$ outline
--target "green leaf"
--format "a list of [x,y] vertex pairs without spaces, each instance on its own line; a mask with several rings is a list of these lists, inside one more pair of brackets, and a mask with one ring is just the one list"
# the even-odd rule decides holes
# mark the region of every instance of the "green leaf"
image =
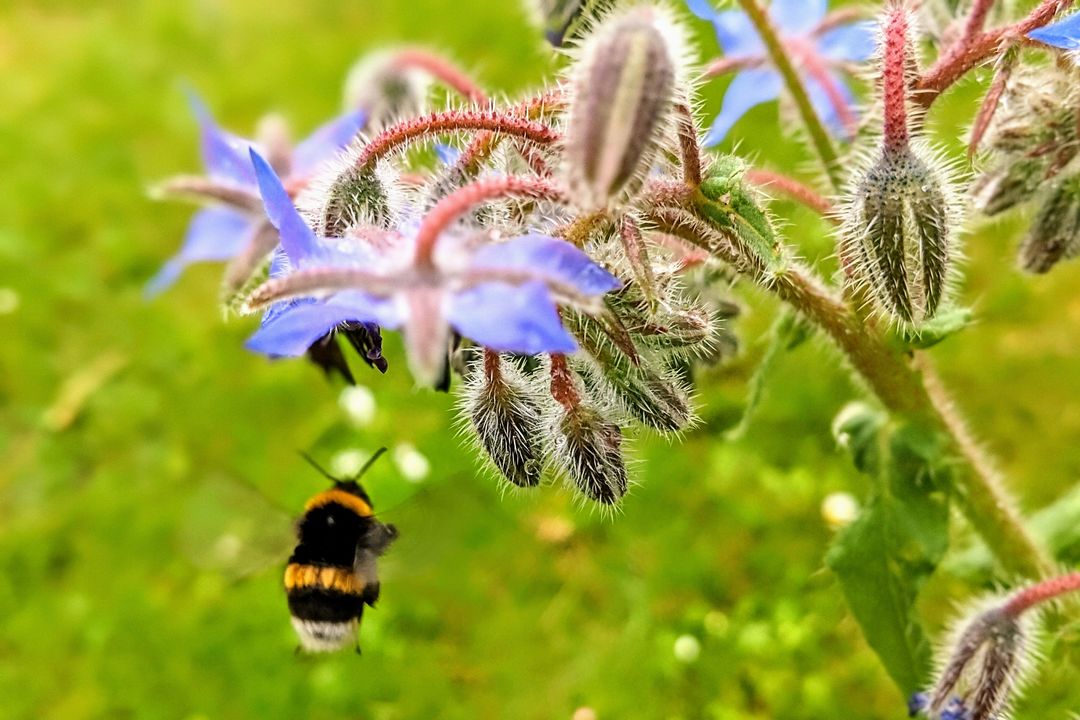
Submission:
[[[910,425],[893,428],[882,425],[877,435],[879,449],[876,456],[863,446],[863,468],[879,467],[877,488],[862,515],[838,536],[826,557],[826,564],[837,575],[850,608],[870,644],[905,697],[925,686],[931,670],[931,646],[916,616],[915,607],[920,588],[944,556],[948,542],[948,497],[941,442],[935,434]],[[873,423],[869,415],[852,416],[849,427],[862,443]]]
[[934,346],[969,326],[973,320],[973,311],[969,308],[955,307],[940,310],[932,319],[925,322],[917,328],[906,328],[898,330],[892,338],[893,345],[903,350],[918,349],[926,349]]
[[784,310],[775,320],[770,330],[767,347],[750,381],[746,406],[738,423],[725,433],[727,440],[736,440],[744,437],[763,398],[772,371],[784,352],[791,352],[808,339],[813,333],[813,327],[800,315],[790,310]]

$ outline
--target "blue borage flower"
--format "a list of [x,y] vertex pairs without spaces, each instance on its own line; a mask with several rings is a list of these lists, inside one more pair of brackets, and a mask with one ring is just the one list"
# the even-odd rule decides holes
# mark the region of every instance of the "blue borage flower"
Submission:
[[[768,13],[801,72],[812,104],[823,121],[838,135],[850,137],[854,130],[853,97],[840,71],[845,63],[866,61],[874,54],[876,46],[875,25],[869,21],[846,22],[833,26],[826,22],[827,0],[773,0]],[[721,110],[704,140],[706,147],[721,143],[736,122],[754,106],[778,98],[784,86],[780,73],[770,66],[766,48],[748,16],[740,11],[717,11],[708,0],[685,0],[689,8],[699,18],[712,22],[726,59],[746,68],[736,74],[725,94]]]
[[1080,51],[1080,13],[1076,13],[1057,22],[1034,30],[1028,33],[1028,37],[1051,46],[1070,51]]
[[431,384],[444,366],[451,329],[482,346],[498,351],[527,354],[573,352],[577,345],[561,323],[556,303],[569,303],[584,307],[596,306],[601,295],[620,287],[620,281],[571,244],[542,234],[530,234],[494,244],[482,230],[471,234],[447,233],[439,243],[432,266],[418,266],[414,261],[415,218],[375,242],[357,237],[338,239],[316,237],[297,211],[273,168],[253,149],[251,159],[268,217],[281,236],[282,257],[276,262],[272,279],[252,294],[252,305],[272,303],[258,332],[246,343],[249,349],[273,356],[299,356],[315,341],[345,323],[367,323],[403,331],[410,365],[418,381]]
[[[253,238],[263,220],[261,214],[230,206],[214,206],[199,211],[192,219],[180,249],[147,284],[145,291],[148,296],[155,296],[174,284],[187,266],[199,261],[224,261],[235,257]],[[191,93],[190,102],[200,128],[202,158],[208,179],[215,184],[255,195],[257,191],[256,178],[247,153],[256,144],[226,131],[219,127],[202,101]],[[299,181],[310,176],[318,165],[346,146],[365,125],[365,113],[353,110],[326,123],[292,149],[289,156],[281,158],[279,170],[288,181]]]
[[[963,700],[958,697],[952,697],[934,720],[969,720],[970,714]],[[930,703],[929,692],[920,692],[913,695],[908,701],[908,715],[912,718],[923,716],[928,711]]]

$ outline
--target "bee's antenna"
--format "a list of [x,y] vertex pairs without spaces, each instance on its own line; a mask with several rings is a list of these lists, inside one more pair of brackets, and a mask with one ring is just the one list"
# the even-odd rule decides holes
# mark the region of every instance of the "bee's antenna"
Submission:
[[317,471],[329,480],[333,482],[337,482],[340,480],[334,477],[306,452],[300,450],[299,453],[303,459]]
[[367,460],[354,477],[352,481],[359,481],[370,468],[381,456],[387,452],[387,448],[384,446],[377,449],[371,457]]
[[[359,481],[370,468],[383,454],[387,452],[386,446],[377,449],[374,453],[351,479],[354,482]],[[306,452],[300,451],[299,453],[303,459],[322,475],[331,481],[337,483],[343,479],[335,477],[323,467]]]

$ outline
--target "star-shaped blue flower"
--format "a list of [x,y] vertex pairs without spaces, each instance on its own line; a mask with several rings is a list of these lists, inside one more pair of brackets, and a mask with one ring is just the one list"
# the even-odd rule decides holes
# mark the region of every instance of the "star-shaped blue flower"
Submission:
[[330,239],[317,237],[300,216],[272,167],[253,150],[251,158],[269,219],[279,231],[284,259],[276,264],[272,279],[262,288],[275,288],[269,295],[287,298],[271,305],[258,332],[246,343],[249,349],[272,356],[298,356],[314,342],[345,323],[365,323],[403,331],[411,368],[418,381],[431,384],[445,363],[451,329],[482,346],[499,351],[528,354],[573,352],[577,345],[561,323],[556,302],[587,302],[621,286],[619,281],[568,242],[536,233],[500,242],[475,245],[450,236],[442,239],[432,267],[414,265],[414,239],[409,230],[388,234],[388,246],[377,248],[356,238]]
[[[827,0],[774,0],[769,8],[769,16],[801,73],[814,108],[828,127],[840,136],[850,136],[854,128],[853,96],[840,71],[845,63],[866,61],[874,54],[876,46],[874,23],[866,21],[847,22],[832,26],[826,22]],[[725,94],[721,110],[704,140],[706,146],[719,145],[739,119],[754,106],[778,98],[785,84],[779,72],[770,66],[766,48],[748,16],[740,11],[717,11],[708,0],[686,0],[688,7],[698,17],[712,22],[726,59],[744,68],[736,74]]]
[[1043,43],[1069,51],[1080,51],[1080,13],[1076,13],[1055,23],[1039,28],[1028,33],[1028,37]]
[[[189,226],[181,248],[148,283],[145,290],[148,297],[155,296],[174,284],[185,268],[194,262],[230,260],[252,242],[263,221],[263,215],[248,208],[217,203],[196,213]],[[200,127],[202,157],[207,179],[215,186],[252,195],[257,200],[257,181],[247,153],[254,143],[221,129],[201,100],[192,94],[190,101]],[[321,126],[309,137],[292,148],[290,156],[281,160],[286,167],[281,168],[288,181],[303,181],[324,161],[346,146],[366,124],[364,112],[353,110]]]

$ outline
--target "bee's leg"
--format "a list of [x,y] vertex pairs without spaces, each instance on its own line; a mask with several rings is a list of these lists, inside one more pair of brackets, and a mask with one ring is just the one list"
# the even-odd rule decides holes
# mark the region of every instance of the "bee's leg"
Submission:
[[376,582],[365,585],[362,595],[362,599],[363,603],[373,608],[380,597],[381,585],[379,582]]
[[362,652],[361,647],[358,640],[355,646],[355,653],[357,656],[361,656]]

